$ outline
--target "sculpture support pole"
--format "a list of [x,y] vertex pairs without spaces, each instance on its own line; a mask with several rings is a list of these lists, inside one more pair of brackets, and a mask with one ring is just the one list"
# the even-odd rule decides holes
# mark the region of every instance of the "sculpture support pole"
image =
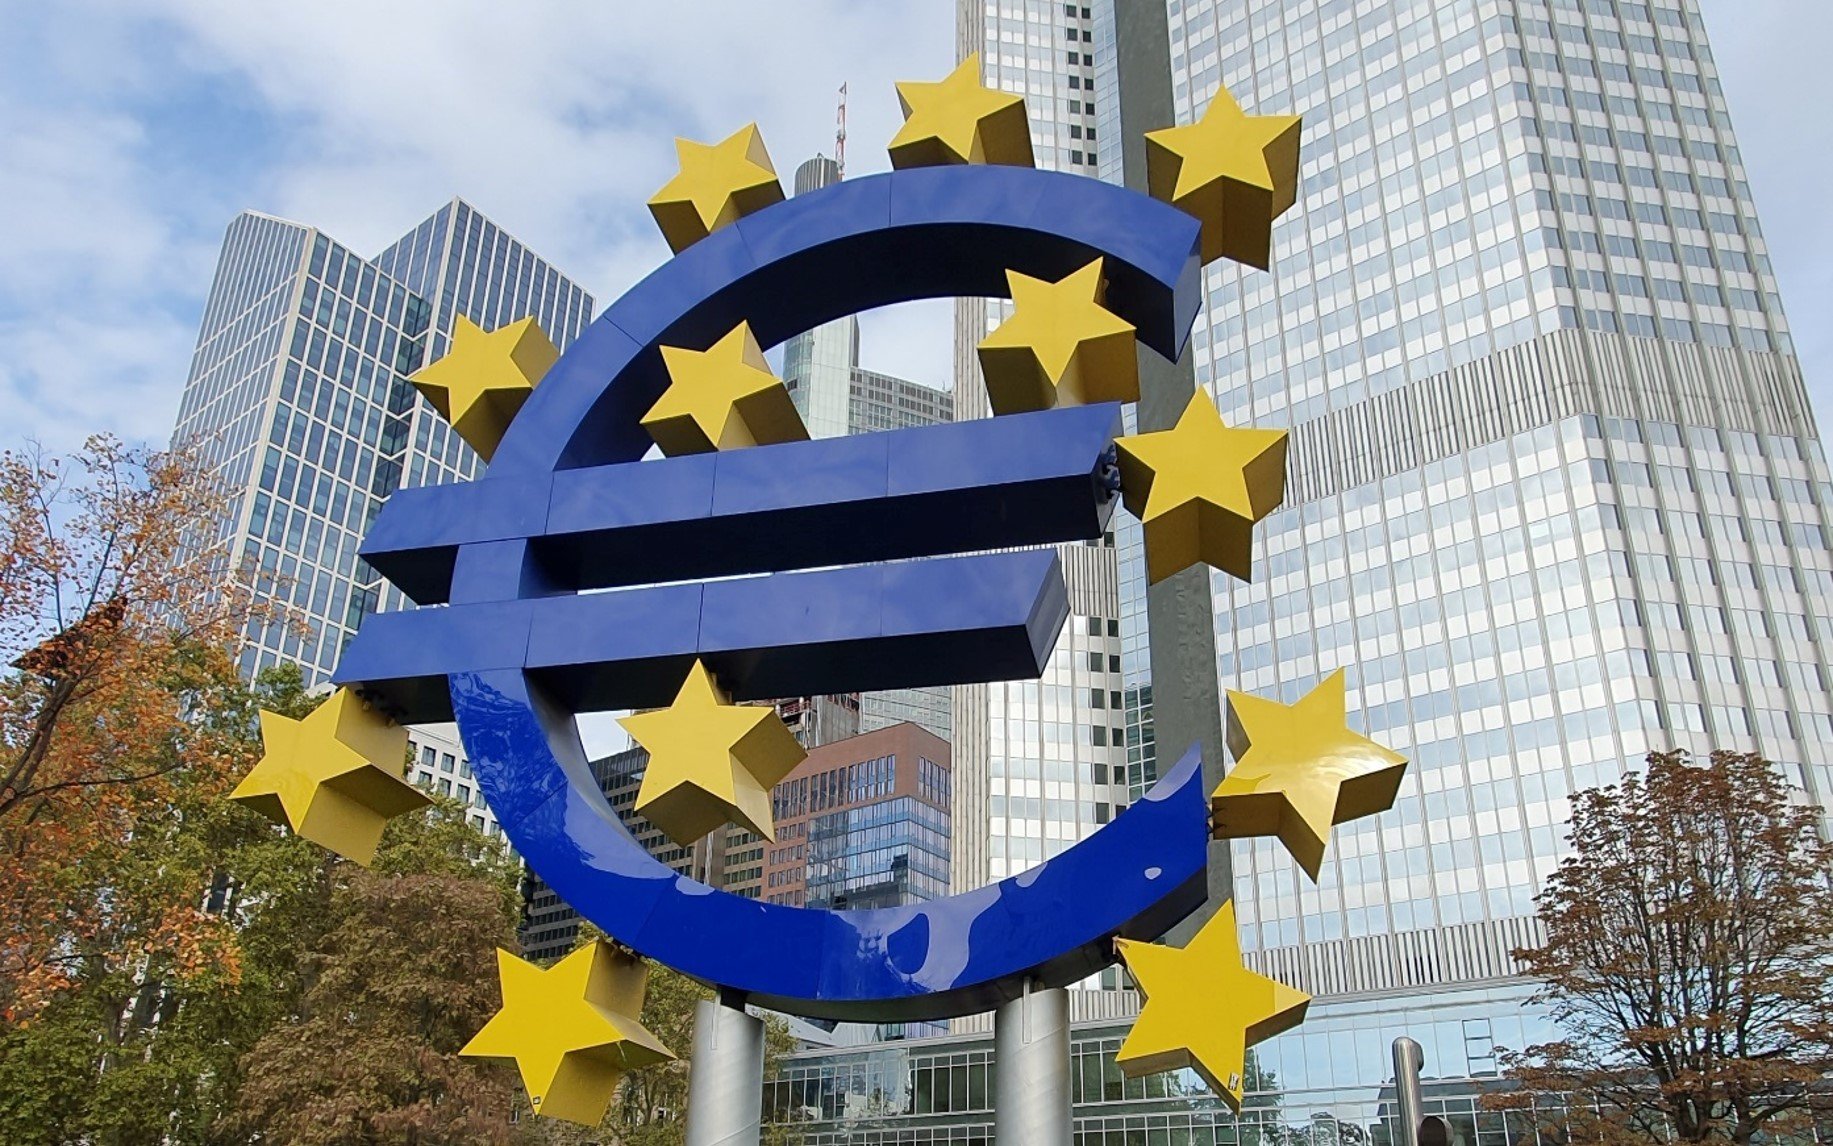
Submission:
[[1023,993],[995,1011],[995,1142],[1000,1146],[1070,1146],[1073,1128],[1070,1086],[1069,998],[1065,989],[1034,989],[1028,981]]
[[1399,1037],[1392,1041],[1392,1058],[1395,1075],[1398,1131],[1395,1137],[1395,1146],[1420,1146],[1420,1133],[1422,1114],[1421,1070],[1424,1066],[1422,1045],[1408,1037]]
[[763,1021],[746,1013],[742,1001],[723,997],[699,1002],[696,1006],[685,1135],[686,1146],[756,1146],[760,1142],[765,1028]]

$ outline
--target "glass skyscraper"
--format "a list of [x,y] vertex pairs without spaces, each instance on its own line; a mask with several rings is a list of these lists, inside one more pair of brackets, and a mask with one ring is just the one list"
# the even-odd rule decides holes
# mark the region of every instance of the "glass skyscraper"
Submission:
[[[454,199],[374,259],[364,259],[315,228],[248,210],[229,224],[179,410],[173,441],[193,443],[231,496],[224,517],[211,525],[234,565],[223,577],[252,579],[286,606],[287,617],[250,623],[240,660],[245,675],[284,661],[300,665],[309,687],[325,679],[364,616],[380,608],[401,608],[408,602],[357,557],[357,547],[383,501],[398,487],[467,480],[479,471],[479,460],[405,377],[445,352],[457,314],[488,329],[532,314],[561,348],[580,333],[592,315],[592,296],[465,203]],[[433,729],[417,732],[415,780],[463,794],[479,829],[495,830],[494,818],[472,785],[455,736]]]
[[[1654,748],[1759,750],[1819,803],[1833,795],[1833,621],[1828,474],[1696,0],[1166,0],[1176,120],[1191,123],[1222,83],[1252,112],[1305,116],[1300,203],[1277,224],[1272,273],[1212,264],[1191,349],[1197,378],[1229,421],[1292,431],[1287,503],[1258,529],[1253,583],[1214,577],[1217,665],[1223,686],[1293,700],[1338,666],[1348,669],[1352,723],[1413,759],[1394,811],[1339,828],[1315,887],[1270,840],[1234,846],[1236,908],[1247,962],[1317,996],[1306,1024],[1257,1048],[1261,1086],[1241,1120],[1380,1138],[1393,1111],[1387,1041],[1405,1033],[1425,1044],[1429,1095],[1468,1142],[1515,1142],[1520,1130],[1470,1107],[1498,1053],[1550,1037],[1509,952],[1538,941],[1531,897],[1558,859],[1572,791],[1613,780]],[[1120,178],[1114,6],[962,0],[958,51],[982,50],[986,82],[1026,94],[1040,163]],[[792,1060],[775,1095],[780,1116],[873,1142],[898,1127],[973,1141],[991,1106],[975,1092],[979,1044],[960,1042]],[[1166,1132],[1171,1142],[1235,1141],[1234,1121],[1184,1096],[1188,1075],[1121,1085],[1100,1051],[1122,1028],[1085,1026],[1076,1037],[1078,1134]],[[1141,565],[1129,522],[1117,519],[1121,673],[1131,797],[1155,779]],[[960,412],[976,417],[972,349],[996,304],[966,302],[957,342]],[[956,789],[970,792],[1010,740],[976,748],[957,709]],[[899,1102],[847,1100],[887,1070],[906,1081]],[[1012,849],[1022,834],[989,813],[983,840]],[[972,849],[971,803],[956,803],[957,857]]]
[[283,660],[301,664],[310,685],[327,676],[362,617],[381,606],[400,607],[405,600],[356,557],[357,545],[384,499],[398,487],[470,479],[479,460],[405,378],[444,353],[458,314],[488,329],[531,314],[563,349],[591,318],[591,296],[463,201],[454,199],[374,259],[364,259],[313,227],[250,211],[230,223],[181,402],[173,440],[194,443],[234,497],[217,530],[238,565],[227,576],[252,568],[277,581],[295,622],[252,626],[241,660],[247,674]]

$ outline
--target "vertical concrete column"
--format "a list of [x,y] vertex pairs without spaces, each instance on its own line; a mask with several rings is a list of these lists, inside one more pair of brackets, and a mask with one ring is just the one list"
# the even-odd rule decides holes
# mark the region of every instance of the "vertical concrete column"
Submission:
[[1035,989],[1028,982],[1024,993],[995,1011],[995,1146],[1070,1146],[1073,1126],[1070,1087],[1069,997],[1063,988]]

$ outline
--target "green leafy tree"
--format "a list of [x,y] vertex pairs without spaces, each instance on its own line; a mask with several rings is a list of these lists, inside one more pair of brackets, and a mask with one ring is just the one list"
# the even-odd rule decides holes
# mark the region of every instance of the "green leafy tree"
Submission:
[[1515,955],[1543,984],[1538,996],[1565,1037],[1510,1057],[1507,1074],[1521,1090],[1487,1099],[1490,1106],[1563,1111],[1556,1133],[1605,1143],[1659,1140],[1745,1142],[1804,1129],[1833,1069],[1833,849],[1820,835],[1821,811],[1798,801],[1774,766],[1756,755],[1718,752],[1702,767],[1677,752],[1650,755],[1646,774],[1575,795],[1569,838],[1571,852],[1535,901],[1547,935],[1545,945]]

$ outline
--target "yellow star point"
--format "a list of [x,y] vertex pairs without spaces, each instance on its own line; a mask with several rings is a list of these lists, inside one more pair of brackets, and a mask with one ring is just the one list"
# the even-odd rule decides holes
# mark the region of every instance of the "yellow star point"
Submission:
[[784,199],[784,194],[756,123],[749,124],[715,145],[677,138],[676,145],[680,168],[678,172],[647,204],[672,251],[679,253],[716,230]]
[[639,959],[596,940],[545,970],[499,948],[498,963],[503,1006],[460,1052],[464,1056],[514,1059],[536,1114],[595,1126],[601,1121],[625,1071],[674,1059],[674,1055],[639,1022],[648,972]]
[[1024,166],[1035,165],[1023,96],[987,87],[980,82],[980,55],[974,52],[940,82],[900,82],[896,86],[905,121],[888,146],[893,168],[979,163]]
[[1107,401],[1138,401],[1139,385],[1135,327],[1102,306],[1105,292],[1104,259],[1098,259],[1054,283],[1007,271],[1014,312],[978,345],[978,354],[994,413],[1004,414]]
[[634,808],[672,839],[685,847],[725,822],[737,823],[767,839],[774,839],[770,792],[807,754],[772,707],[733,704],[703,664],[696,660],[673,703],[666,708],[621,718],[620,723],[650,755]]
[[406,731],[375,710],[369,709],[349,688],[340,689],[300,721],[264,710],[259,715],[265,754],[229,796],[290,828],[297,834],[365,867],[372,861],[388,819],[428,804],[429,798],[401,778],[408,747]]
[[487,333],[461,314],[457,319],[450,353],[411,375],[410,380],[461,437],[486,461],[490,460],[513,418],[558,357],[558,351],[531,316]]
[[1149,582],[1154,584],[1191,565],[1204,563],[1249,581],[1252,565],[1252,528],[1283,501],[1286,470],[1287,434],[1283,431],[1227,427],[1205,391],[1197,390],[1173,429],[1122,437],[1116,440],[1124,505],[1142,524]]
[[1247,1048],[1302,1023],[1310,996],[1245,968],[1242,962],[1232,901],[1203,925],[1184,949],[1126,939],[1116,940],[1120,954],[1145,1001],[1138,1019],[1117,1054],[1117,1064],[1126,1076],[1135,1077],[1187,1067],[1194,1069],[1233,1110],[1239,1111],[1245,1088]]
[[1293,115],[1247,115],[1226,88],[1219,87],[1205,113],[1196,123],[1146,133],[1148,186],[1152,194],[1201,220],[1201,256],[1204,263],[1225,257],[1266,270],[1270,265],[1272,223],[1297,201],[1301,117]]
[[1212,819],[1216,838],[1276,836],[1313,881],[1317,880],[1332,825],[1383,812],[1393,805],[1406,768],[1406,758],[1347,728],[1345,677],[1340,668],[1293,705],[1232,691],[1228,692],[1227,741],[1236,764],[1212,796]]
[[641,421],[666,455],[673,456],[809,439],[809,435],[785,386],[770,370],[760,346],[747,323],[741,323],[705,352],[667,346],[660,348],[671,383]]

